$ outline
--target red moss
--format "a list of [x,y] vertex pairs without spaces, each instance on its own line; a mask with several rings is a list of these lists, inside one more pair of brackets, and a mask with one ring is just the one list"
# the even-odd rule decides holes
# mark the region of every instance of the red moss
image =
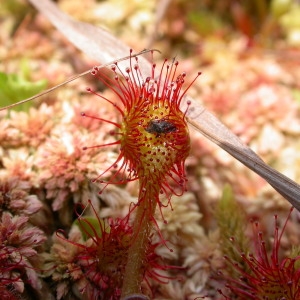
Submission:
[[[11,254],[10,252],[9,254],[8,249],[4,249],[4,247],[1,247],[0,252],[0,265],[1,263],[0,272],[0,291],[1,299],[9,300],[20,299],[20,295],[19,294],[16,290],[14,285],[16,284],[17,285],[22,282],[21,275],[20,275],[20,270],[24,269],[24,265],[22,263],[22,259],[20,258],[18,262],[11,262],[9,256],[14,255],[13,250]],[[12,278],[11,275],[13,272],[19,273],[19,275]]]
[[[32,226],[28,222],[28,217],[24,216],[14,216],[4,211],[0,219],[0,291],[3,290],[0,295],[4,297],[0,299],[16,299],[18,295],[23,293],[25,284],[36,290],[40,289],[40,281],[35,267],[39,264],[40,258],[36,249],[45,241],[45,237],[42,231]],[[8,298],[5,298],[6,294]],[[6,292],[4,289],[5,286]]]
[[0,178],[0,218],[4,211],[8,211],[14,214],[31,215],[35,213],[41,209],[42,205],[38,199],[36,195],[30,195],[29,192],[31,185],[28,181],[24,181],[17,177],[12,176],[8,178]]

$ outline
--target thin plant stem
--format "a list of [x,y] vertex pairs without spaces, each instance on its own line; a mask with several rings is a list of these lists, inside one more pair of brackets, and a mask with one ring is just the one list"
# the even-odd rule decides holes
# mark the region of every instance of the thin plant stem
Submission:
[[143,279],[143,266],[145,262],[147,253],[147,247],[150,236],[152,229],[152,221],[155,211],[157,203],[158,192],[155,187],[151,188],[150,184],[147,184],[148,187],[142,199],[136,209],[136,214],[134,222],[133,233],[133,242],[129,250],[128,257],[128,261],[125,269],[123,285],[122,291],[122,295],[121,299],[132,294],[136,294],[141,293],[141,283]]

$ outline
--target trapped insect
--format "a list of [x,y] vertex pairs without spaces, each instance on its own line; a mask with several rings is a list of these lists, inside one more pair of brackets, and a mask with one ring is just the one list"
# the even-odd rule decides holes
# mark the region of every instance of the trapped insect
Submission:
[[145,129],[147,132],[152,133],[156,133],[156,137],[158,137],[162,134],[166,134],[168,133],[175,132],[177,128],[176,127],[173,123],[164,119],[160,119],[156,120],[151,120],[148,124],[148,125]]

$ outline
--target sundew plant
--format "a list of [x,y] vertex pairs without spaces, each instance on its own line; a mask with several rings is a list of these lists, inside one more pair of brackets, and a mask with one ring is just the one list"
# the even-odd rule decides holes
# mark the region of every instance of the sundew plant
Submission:
[[[125,271],[123,287],[123,297],[135,293],[139,293],[142,276],[141,272],[144,263],[153,223],[159,229],[156,224],[155,213],[157,205],[163,215],[162,207],[171,205],[171,194],[181,196],[186,189],[186,178],[184,168],[184,163],[190,151],[190,140],[185,115],[180,109],[180,103],[187,89],[182,90],[186,73],[176,74],[178,62],[174,61],[169,64],[166,59],[156,79],[155,74],[156,63],[152,64],[152,71],[147,78],[143,78],[139,70],[138,57],[135,62],[130,58],[130,66],[121,77],[116,74],[117,64],[111,68],[115,74],[113,81],[109,78],[103,79],[97,75],[105,84],[111,88],[120,100],[121,105],[115,104],[115,108],[120,112],[122,119],[120,124],[113,124],[118,130],[115,134],[121,138],[115,143],[120,145],[120,153],[117,159],[109,169],[113,167],[116,169],[110,183],[116,179],[118,183],[139,180],[138,202],[133,206],[131,213],[135,210],[135,214],[132,239],[128,260]],[[90,90],[88,90],[107,101],[112,101]],[[165,204],[162,199],[161,195],[167,199]],[[101,174],[98,179],[102,182],[101,177],[105,174]],[[97,70],[93,70],[96,76]]]
[[[203,2],[162,1],[126,2],[114,0],[80,2],[61,0],[54,2],[47,0],[28,0],[41,14],[34,11],[27,2],[4,0],[4,10],[0,12],[0,75],[0,205],[0,291],[3,299],[112,299],[181,299],[290,299],[299,299],[299,220],[300,200],[299,146],[300,123],[299,94],[299,70],[297,66],[297,28],[291,20],[298,20],[299,4],[287,1],[283,5],[277,1],[254,1],[249,4],[225,1],[219,6],[209,1]],[[260,220],[249,229],[250,219]],[[290,221],[280,222],[287,214]],[[103,29],[102,25],[111,30],[114,35]],[[290,212],[290,203],[296,208]]]

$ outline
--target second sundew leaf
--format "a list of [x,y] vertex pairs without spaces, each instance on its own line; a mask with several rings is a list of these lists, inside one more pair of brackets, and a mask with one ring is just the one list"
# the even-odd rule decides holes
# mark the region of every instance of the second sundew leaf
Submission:
[[[47,84],[47,79],[42,79],[38,81],[34,82],[30,81],[29,76],[30,71],[28,69],[28,65],[26,62],[22,62],[20,72],[19,74],[11,74],[0,72],[0,102],[2,106],[6,106],[17,102],[23,99],[25,99],[37,94],[46,88]],[[23,104],[18,106],[17,105],[15,109],[19,111],[28,111],[33,102],[27,102]]]
[[110,228],[108,224],[103,219],[99,219],[95,217],[86,217],[78,219],[73,223],[78,226],[81,232],[84,239],[85,240],[86,240],[91,237],[95,237],[97,235],[98,238],[102,238],[103,232],[109,233],[110,232]]
[[[249,248],[249,239],[245,236],[246,222],[245,223],[246,218],[244,213],[235,200],[231,186],[225,184],[222,196],[218,204],[216,211],[216,217],[218,225],[220,231],[221,243],[221,247],[224,255],[228,256],[232,261],[241,262],[240,253],[241,252],[247,253]],[[238,253],[236,249],[240,249]]]

